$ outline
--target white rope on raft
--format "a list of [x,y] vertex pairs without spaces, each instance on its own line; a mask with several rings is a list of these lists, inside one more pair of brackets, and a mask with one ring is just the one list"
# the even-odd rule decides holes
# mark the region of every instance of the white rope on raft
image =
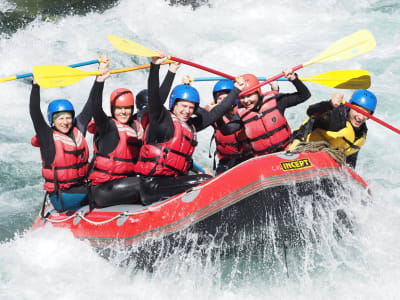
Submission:
[[41,218],[51,223],[61,223],[69,221],[71,219],[78,217],[89,223],[93,225],[103,225],[107,223],[111,222],[118,218],[126,216],[128,217],[134,214],[134,213],[123,212],[109,219],[104,221],[98,222],[93,221],[85,217],[83,213],[80,211],[68,217],[61,220],[57,220],[51,219],[47,217]]

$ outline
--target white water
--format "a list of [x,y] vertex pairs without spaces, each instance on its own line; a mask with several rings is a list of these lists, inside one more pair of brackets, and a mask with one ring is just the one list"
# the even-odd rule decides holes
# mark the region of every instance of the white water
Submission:
[[[354,209],[359,222],[357,232],[353,237],[345,239],[349,244],[327,244],[335,255],[324,255],[317,261],[288,261],[293,266],[308,266],[294,276],[277,275],[275,281],[264,278],[265,274],[252,274],[238,282],[224,278],[217,266],[200,267],[196,260],[178,264],[170,263],[168,271],[153,274],[133,272],[129,267],[118,267],[118,259],[108,262],[99,257],[86,243],[74,239],[70,233],[48,228],[34,232],[26,232],[40,208],[42,198],[39,151],[29,145],[33,130],[28,111],[30,86],[24,79],[0,84],[0,235],[0,299],[40,299],[47,297],[58,299],[273,299],[398,299],[400,271],[400,239],[398,234],[400,227],[400,170],[398,163],[399,135],[369,120],[369,131],[367,143],[360,152],[357,171],[367,182],[373,192],[373,201],[370,206]],[[170,7],[162,1],[156,1],[122,0],[118,6],[102,14],[93,14],[83,17],[71,16],[47,23],[37,21],[6,39],[3,35],[0,41],[0,77],[30,72],[34,65],[69,64],[95,59],[101,53],[110,54],[112,68],[121,68],[149,62],[147,58],[131,57],[112,48],[105,35],[112,34],[136,41],[153,49],[165,49],[168,53],[233,75],[250,72],[262,76],[279,74],[283,69],[303,63],[313,58],[335,41],[361,29],[369,29],[376,38],[377,46],[375,50],[347,61],[331,63],[318,63],[299,71],[300,78],[338,69],[365,69],[370,72],[372,80],[371,90],[377,95],[379,102],[375,116],[400,129],[399,93],[400,67],[400,6],[393,1],[349,1],[339,0],[295,1],[211,1],[211,7],[202,7],[195,11],[187,7]],[[63,97],[72,100],[78,112],[87,98],[94,78],[88,78],[70,87],[42,90],[43,113],[51,99]],[[106,82],[104,108],[108,109],[107,97],[116,87],[128,87],[137,92],[146,87],[147,71],[137,71],[114,76]],[[312,102],[329,97],[334,90],[317,84],[307,83],[313,97],[304,104],[288,110],[286,114],[293,129],[304,120],[306,107]],[[200,135],[201,144],[195,155],[196,162],[204,166],[212,166],[208,157],[209,129]],[[196,83],[204,104],[211,100],[212,83]],[[205,72],[184,66],[179,71],[176,84],[185,73],[194,76],[210,76]],[[290,84],[281,83],[281,91],[292,91]],[[344,90],[347,100],[352,92]],[[94,65],[84,70],[96,70]]]

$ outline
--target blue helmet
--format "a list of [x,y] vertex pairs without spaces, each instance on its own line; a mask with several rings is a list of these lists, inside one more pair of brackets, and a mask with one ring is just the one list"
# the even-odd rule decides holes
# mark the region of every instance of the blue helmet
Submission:
[[367,90],[363,89],[358,89],[360,90],[355,91],[352,96],[349,102],[349,103],[354,104],[369,110],[373,113],[375,110],[377,102],[377,99],[375,95],[371,92]]
[[48,114],[48,119],[50,126],[53,126],[53,114],[59,112],[67,111],[72,113],[72,116],[75,122],[75,112],[74,108],[72,104],[69,100],[63,99],[56,99],[49,103],[48,107],[47,116]]
[[234,85],[234,84],[233,80],[228,80],[222,79],[224,80],[220,80],[214,85],[213,92],[214,102],[216,102],[216,93],[219,92],[224,91],[229,92],[233,89]]
[[200,97],[198,91],[193,87],[189,85],[183,84],[179,85],[177,85],[173,90],[170,96],[169,107],[169,109],[172,109],[177,99],[178,100],[184,100],[188,101],[193,102],[197,105],[199,105],[200,101]]

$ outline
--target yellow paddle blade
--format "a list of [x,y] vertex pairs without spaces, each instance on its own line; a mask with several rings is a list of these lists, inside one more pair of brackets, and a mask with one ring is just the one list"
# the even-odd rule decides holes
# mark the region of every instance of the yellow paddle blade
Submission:
[[122,38],[109,34],[107,36],[112,45],[117,49],[123,52],[130,54],[139,56],[150,57],[159,56],[158,52],[149,49],[135,42]]
[[87,72],[77,69],[61,65],[50,65],[48,66],[35,66],[33,69],[33,74],[39,85],[44,88],[49,88],[66,86],[71,85],[85,78],[90,75],[100,75],[100,71],[91,72]]
[[[35,66],[33,69],[33,74],[39,85],[44,88],[49,88],[66,86],[71,85],[89,76],[95,76],[100,75],[99,71],[88,72],[73,68],[61,65],[51,65],[47,66]],[[150,64],[141,65],[127,68],[110,70],[110,74],[114,74],[132,71],[148,68],[150,68]],[[173,62],[170,60],[168,60],[164,62],[163,61],[162,65],[169,64]]]
[[323,62],[345,60],[365,53],[374,49],[376,45],[376,42],[371,32],[367,30],[361,30],[334,43],[321,54],[317,57],[304,64],[303,63],[303,67],[310,65],[317,62]]
[[303,81],[308,81],[313,82],[330,87],[340,89],[367,89],[371,86],[371,81],[369,72],[365,70],[335,70],[310,77],[300,78]]

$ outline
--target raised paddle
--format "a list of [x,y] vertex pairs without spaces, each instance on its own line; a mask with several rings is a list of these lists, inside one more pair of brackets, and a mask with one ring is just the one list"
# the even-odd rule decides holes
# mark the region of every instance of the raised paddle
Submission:
[[[326,86],[334,88],[343,89],[368,89],[371,84],[370,74],[365,70],[337,70],[324,73],[310,77],[299,78],[300,80],[305,81],[317,83]],[[226,80],[226,78],[222,77],[196,77],[191,79],[191,81],[209,81]],[[264,81],[268,79],[265,77],[257,77],[258,79]],[[278,81],[288,81],[288,79],[284,78],[279,78]]]
[[[320,62],[336,61],[348,59],[370,51],[375,48],[376,44],[374,37],[368,30],[361,30],[346,37],[334,43],[321,54],[315,58],[301,65],[294,67],[292,71],[296,71],[302,68],[315,63]],[[135,55],[150,57],[159,56],[158,52],[149,49],[135,42],[112,35],[107,35],[108,38],[114,47],[123,52]],[[211,69],[173,56],[168,56],[169,59],[187,64],[227,78],[233,80],[237,79],[234,76]],[[249,93],[268,83],[276,80],[284,76],[284,72],[272,77],[265,81],[251,88],[241,92],[239,96]]]
[[[370,31],[366,30],[361,30],[359,31],[339,40],[333,44],[329,47],[317,57],[305,63],[292,68],[293,71],[296,71],[300,69],[315,63],[320,62],[324,62],[345,60],[362,54],[370,51],[374,49],[376,45],[376,41]],[[250,88],[243,91],[239,94],[239,97],[246,94],[256,90],[262,86],[278,79],[284,76],[284,72],[281,73],[266,80]]]
[[[117,49],[123,52],[133,55],[148,57],[152,57],[159,56],[159,53],[150,49],[149,49],[144,46],[132,41],[122,38],[109,34],[107,36],[112,45]],[[196,63],[172,56],[168,56],[168,59],[198,68],[232,80],[236,80],[236,77],[204,66],[200,65]]]
[[399,134],[400,134],[400,130],[383,121],[376,117],[368,113],[364,110],[359,107],[344,101],[342,103],[348,107],[355,110],[360,113],[364,115],[382,125],[386,127]]
[[[26,73],[24,74],[16,75],[8,77],[2,78],[0,78],[0,83],[13,80],[29,77],[33,76],[33,73]],[[70,65],[68,67],[74,68],[82,66],[84,66],[97,63],[100,61],[98,60],[90,60],[92,61],[88,61]]]
[[[35,66],[33,69],[33,73],[39,85],[44,88],[49,88],[66,86],[71,85],[89,76],[95,76],[100,75],[100,71],[95,71],[89,72],[60,65],[51,65],[47,66]],[[138,66],[127,68],[112,70],[109,72],[112,74],[126,72],[148,68],[150,67],[150,63]],[[172,63],[171,61],[167,61],[162,64]]]

